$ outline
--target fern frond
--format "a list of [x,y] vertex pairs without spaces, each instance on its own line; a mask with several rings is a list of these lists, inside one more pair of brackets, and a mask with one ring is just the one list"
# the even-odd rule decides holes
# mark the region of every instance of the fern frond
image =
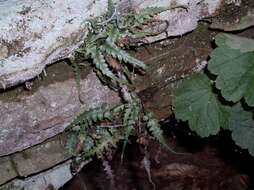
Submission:
[[[129,66],[146,71],[146,65],[141,61],[133,57],[119,47],[118,45],[122,47],[126,44],[130,43],[128,39],[132,37],[145,37],[151,34],[141,31],[143,25],[154,16],[168,9],[165,8],[152,7],[141,10],[137,15],[131,12],[119,18],[113,0],[108,0],[108,12],[102,16],[91,19],[86,21],[88,32],[83,45],[75,52],[81,57],[85,59],[89,58],[93,60],[93,66],[98,74],[106,83],[110,83],[122,93],[122,98],[127,103],[115,107],[103,106],[81,113],[66,129],[72,133],[68,146],[69,152],[80,154],[80,149],[83,149],[81,154],[86,158],[96,155],[100,157],[107,151],[116,146],[117,142],[124,139],[124,141],[122,157],[130,135],[136,124],[140,121],[141,111],[142,108],[138,99],[134,93],[130,92],[128,79],[132,78],[128,69]],[[147,127],[154,136],[165,146],[167,146],[164,140],[157,121],[150,115],[146,115]],[[110,121],[120,116],[123,118],[123,127],[115,129],[108,129],[96,126],[99,122]],[[79,93],[80,95],[80,69],[78,64],[74,65],[75,76]],[[118,62],[109,61],[108,56]],[[76,141],[73,140],[76,135]]]
[[73,71],[75,76],[75,80],[77,88],[78,94],[79,99],[81,103],[83,102],[81,98],[81,74],[80,65],[78,63],[74,62],[72,62]]
[[96,142],[95,146],[89,151],[84,153],[84,157],[87,158],[89,158],[95,155],[97,155],[97,157],[101,157],[105,152],[109,150],[113,147],[117,147],[117,141],[118,143],[121,139],[121,137],[117,132],[117,135],[113,133],[113,134],[108,131],[109,130],[103,129],[99,129],[102,130],[103,130],[103,132],[100,137]]
[[125,150],[129,139],[129,137],[131,133],[134,129],[135,128],[131,125],[125,126],[126,130],[125,128],[125,133],[123,145],[122,149],[121,158],[121,163],[123,161],[124,155]]
[[147,128],[151,133],[154,138],[162,145],[168,150],[173,153],[176,154],[185,154],[183,153],[179,153],[175,151],[170,147],[168,145],[165,140],[163,136],[163,131],[162,131],[158,122],[157,119],[155,119],[152,113],[149,113],[144,116],[144,121],[148,122],[147,123]]
[[133,101],[126,105],[126,107],[123,118],[123,125],[125,129],[124,141],[122,150],[121,159],[122,160],[123,160],[124,152],[129,139],[129,137],[131,133],[134,129],[134,125],[139,121],[140,113],[141,115],[140,105],[138,105],[138,101],[137,103],[135,99],[133,99]]
[[108,0],[108,4],[107,13],[106,12],[107,17],[110,17],[114,14],[115,8],[113,1],[114,0]]
[[67,156],[72,156],[74,154],[74,150],[76,146],[76,145],[78,142],[78,137],[77,139],[78,134],[74,132],[70,132],[72,133],[68,134],[67,139],[68,139],[66,144],[65,147],[65,151]]
[[112,43],[116,43],[122,36],[123,35],[120,31],[115,25],[111,24],[109,25],[108,26],[108,33],[107,31],[108,37],[107,37],[111,42]]
[[102,53],[97,47],[94,46],[86,51],[88,52],[86,53],[90,54],[90,55],[93,60],[93,62],[96,68],[101,71],[101,73],[113,80],[115,81],[119,81],[119,80],[115,75],[109,68]]
[[104,50],[110,55],[115,58],[116,58],[120,61],[125,61],[123,62],[128,63],[134,67],[136,67],[145,71],[147,66],[146,66],[143,61],[141,61],[129,55],[128,53],[121,49],[108,38],[107,38],[104,45],[102,46],[103,50]]
[[170,8],[160,7],[149,7],[142,9],[139,13],[134,15],[135,20],[138,24],[135,24],[136,28],[138,25],[139,24],[139,26],[144,24],[146,22],[154,17],[154,16],[159,14],[169,9]]
[[70,129],[75,130],[75,127],[80,126],[78,127],[82,127],[78,129],[80,130],[82,128],[82,130],[86,130],[86,128],[99,121],[101,121],[105,119],[109,120],[112,119],[111,116],[112,115],[107,113],[111,112],[111,110],[112,108],[108,106],[104,105],[101,106],[93,109],[91,109],[82,113],[78,116],[76,118],[66,129],[66,130]]
[[[116,117],[120,115],[124,108],[124,106],[120,105],[112,107],[104,105],[81,113],[68,127],[68,129],[71,129],[71,135],[67,142],[66,151],[70,154],[74,154],[78,151],[75,150],[77,145],[82,146],[84,154],[86,158],[90,157],[94,155],[101,155],[105,151],[112,147],[115,147],[117,142],[122,138],[120,133],[116,130],[110,129],[112,130],[99,128],[95,128],[94,137],[96,137],[95,142],[92,137],[91,139],[92,131],[88,133],[88,129],[95,125],[99,122],[107,120],[111,120]],[[77,148],[80,149],[80,147]]]

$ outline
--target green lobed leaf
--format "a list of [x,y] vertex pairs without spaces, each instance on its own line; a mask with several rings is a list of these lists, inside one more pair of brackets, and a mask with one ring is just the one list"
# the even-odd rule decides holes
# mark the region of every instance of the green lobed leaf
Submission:
[[189,79],[185,79],[178,87],[175,93],[175,97],[173,101],[174,111],[177,118],[185,121],[189,121],[190,128],[195,131],[202,137],[208,137],[209,135],[213,135],[217,133],[220,129],[220,127],[227,128],[228,124],[227,123],[229,115],[226,106],[222,105],[217,96],[213,91],[213,85],[209,79],[205,74],[201,73],[197,73],[192,75]]
[[244,110],[240,103],[238,103],[231,108],[231,114],[229,122],[229,126],[231,131],[232,131],[232,137],[236,144],[243,148],[245,148],[249,150],[250,154],[252,154],[254,157],[254,127],[253,112],[248,111]]
[[[241,41],[242,40],[237,37],[230,35],[230,39],[227,35],[220,35],[216,37],[216,42],[219,47],[214,50],[211,55],[211,59],[209,62],[208,68],[210,72],[218,76],[216,80],[216,87],[220,90],[223,97],[228,101],[237,102],[243,97],[249,106],[254,106],[254,87],[253,89],[254,81],[254,51],[249,51],[251,50],[251,43],[245,43],[246,47]],[[254,40],[253,43],[253,50],[254,50]]]
[[215,41],[217,46],[226,46],[232,49],[236,49],[239,50],[244,53],[247,52],[253,52],[254,50],[254,40],[252,39],[247,38],[239,36],[229,34],[221,33],[222,34],[218,34],[215,38]]

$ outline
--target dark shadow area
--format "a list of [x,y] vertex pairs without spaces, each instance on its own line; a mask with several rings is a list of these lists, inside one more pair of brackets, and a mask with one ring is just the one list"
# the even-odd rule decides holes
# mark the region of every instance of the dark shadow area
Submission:
[[[179,123],[172,117],[161,122],[163,127],[168,144],[178,152],[184,152],[187,154],[174,154],[161,147],[155,140],[149,140],[146,157],[149,159],[151,165],[150,170],[153,182],[158,190],[248,190],[252,189],[254,176],[254,158],[249,155],[247,151],[237,147],[231,139],[231,135],[229,131],[222,131],[219,135],[208,138],[200,138],[194,133],[190,131],[186,123]],[[103,190],[107,189],[134,190],[152,190],[153,186],[150,182],[142,161],[144,157],[144,150],[142,146],[136,142],[136,138],[132,137],[126,149],[123,163],[121,163],[121,144],[115,153],[113,159],[109,161],[112,170],[114,174],[115,188],[110,188],[110,180],[103,167],[102,161],[97,159],[86,165],[80,173],[72,180],[65,185],[61,190]]]

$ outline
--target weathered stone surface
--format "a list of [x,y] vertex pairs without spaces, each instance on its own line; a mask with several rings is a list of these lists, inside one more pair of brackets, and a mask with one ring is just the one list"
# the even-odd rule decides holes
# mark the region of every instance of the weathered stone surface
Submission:
[[147,73],[142,76],[137,76],[135,80],[136,90],[143,102],[145,108],[155,113],[158,119],[166,119],[171,113],[171,109],[173,93],[178,81],[192,73],[199,71],[205,67],[207,63],[207,58],[212,50],[212,46],[211,42],[216,33],[208,30],[206,25],[200,25],[195,31],[183,37],[161,42],[162,43],[147,47],[145,51],[139,51],[138,57],[142,58],[147,65],[149,65]]
[[70,166],[70,161],[69,161],[57,166],[52,169],[34,176],[27,178],[23,180],[17,179],[6,184],[0,187],[0,190],[51,190],[60,188],[62,186],[68,181],[72,178],[72,175],[69,168]]
[[104,103],[115,104],[119,102],[120,100],[117,93],[110,90],[106,87],[102,85],[93,72],[90,72],[85,79],[81,81],[81,97],[85,104],[80,103],[75,80],[71,79],[63,82],[59,82],[46,86],[41,86],[37,91],[30,95],[22,97],[17,96],[14,100],[6,101],[0,99],[1,108],[0,109],[0,156],[13,153],[35,145],[63,131],[64,129],[81,111],[98,106]]
[[18,175],[12,161],[10,157],[2,157],[4,158],[0,158],[0,185],[18,176]]
[[15,168],[18,173],[19,177],[25,177],[34,173],[37,173],[43,170],[45,170],[64,161],[64,160],[68,159],[64,151],[65,142],[66,140],[64,135],[60,135],[44,143],[25,150],[21,152],[15,154],[11,156],[13,164],[15,165]]
[[[164,41],[150,46],[146,49],[140,48],[137,56],[150,66],[147,74],[143,76],[138,76],[135,81],[136,86],[136,90],[141,98],[146,108],[154,112],[159,119],[169,117],[172,93],[176,82],[185,76],[199,69],[205,62],[212,48],[210,43],[213,37],[216,33],[208,31],[206,25],[201,25],[194,32],[186,36],[172,40]],[[45,116],[49,121],[43,123],[38,130],[42,129],[37,136],[32,137],[30,142],[33,146],[39,142],[36,137],[44,133],[45,126],[51,126],[50,129],[56,133],[63,130],[65,124],[68,123],[81,108],[81,105],[78,99],[77,91],[74,80],[68,78],[73,77],[73,71],[66,65],[57,64],[52,66],[47,69],[48,75],[44,80],[33,82],[41,86],[37,89],[36,84],[31,88],[35,88],[34,92],[26,91],[17,91],[18,95],[12,98],[9,94],[3,94],[0,97],[4,105],[15,103],[22,103],[24,99],[34,96],[43,89],[44,93],[48,95],[45,99],[50,100],[50,94],[58,94],[59,97],[53,98],[55,104],[61,104],[60,109],[52,110],[52,112]],[[15,166],[12,171],[17,171],[19,176],[26,176],[44,170],[65,160],[62,137],[55,137],[56,141],[52,140],[10,156]],[[105,103],[108,97],[112,104],[120,100],[116,94],[110,91],[105,87],[101,86],[95,75],[87,71],[88,75],[83,77],[81,98],[85,101],[85,106],[87,104],[94,106],[101,103],[100,96]],[[60,118],[66,115],[59,111],[63,111],[66,105],[70,107],[71,102],[73,102],[72,106],[77,107],[75,112],[71,109],[73,116],[66,120]],[[38,98],[33,104],[24,104],[32,110],[40,110],[41,103]],[[52,125],[50,117],[55,117],[54,113],[60,114],[57,118],[57,125]],[[54,88],[60,84],[60,85],[67,89],[59,91],[59,88]],[[28,141],[31,134],[21,136]],[[43,117],[44,111],[37,111],[43,115],[36,116],[36,118]],[[14,126],[20,124],[22,120],[17,120]],[[6,113],[10,112],[10,118],[13,111],[6,109]],[[73,95],[68,95],[71,88],[74,93]],[[71,97],[63,100],[60,96],[64,96]],[[46,139],[52,136],[47,134],[43,137]],[[29,130],[29,125],[34,123],[25,122]],[[16,144],[8,144],[9,147],[15,147]],[[5,114],[1,121],[6,122],[9,120],[4,120]],[[52,83],[52,79],[55,83],[50,85],[47,83]],[[48,89],[51,89],[52,93],[48,93]],[[18,148],[22,147],[22,144],[18,144]],[[12,122],[9,121],[8,125],[12,125]],[[15,121],[15,117],[12,117],[12,121]],[[71,84],[73,87],[66,87]],[[70,99],[76,99],[74,101],[70,101]],[[25,114],[20,111],[19,114]],[[10,143],[6,138],[6,142]],[[23,126],[18,126],[22,129]],[[13,133],[17,132],[14,129]],[[5,147],[3,142],[2,147]],[[48,143],[52,144],[49,147]],[[101,93],[107,93],[104,95]]]
[[64,147],[65,145],[67,135],[61,134],[43,143],[30,148],[20,152],[7,156],[0,158],[0,185],[5,183],[10,180],[16,177],[24,177],[47,170],[52,167],[69,159],[70,157],[66,155]]
[[[0,88],[6,88],[20,83],[32,78],[41,73],[45,66],[58,60],[69,56],[80,44],[84,39],[87,29],[84,21],[93,17],[100,15],[106,11],[107,4],[107,0],[101,0],[97,1],[91,0],[82,1],[78,0],[57,0],[53,1],[49,0],[2,0],[0,3],[0,62]],[[142,8],[150,6],[165,6],[169,7],[179,5],[187,7],[185,8],[179,8],[163,13],[160,18],[169,21],[169,27],[167,32],[155,38],[148,38],[149,42],[164,38],[167,36],[172,36],[181,35],[194,29],[197,25],[198,20],[205,16],[211,16],[223,0],[159,0],[137,0],[133,1],[125,0],[116,0],[115,2],[119,4],[116,11],[122,11],[128,7],[130,7],[138,11]]]

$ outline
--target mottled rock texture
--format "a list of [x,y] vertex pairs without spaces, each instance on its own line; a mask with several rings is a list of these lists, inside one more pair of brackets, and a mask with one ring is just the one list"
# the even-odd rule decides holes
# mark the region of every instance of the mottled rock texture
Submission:
[[[64,155],[62,140],[57,137],[51,141],[46,141],[62,132],[67,125],[82,111],[105,103],[116,104],[121,101],[117,93],[102,85],[93,72],[88,69],[85,73],[81,82],[81,98],[84,104],[80,102],[73,74],[57,81],[50,81],[46,85],[32,86],[32,90],[25,93],[21,90],[9,90],[0,94],[0,153],[1,158],[0,170],[5,171],[1,177],[0,184],[16,177],[24,177],[47,169],[67,159]],[[15,0],[0,0],[0,89],[11,87],[38,76],[46,66],[58,60],[69,56],[78,46],[84,38],[87,30],[84,24],[84,20],[103,14],[106,10],[107,4],[106,0],[93,1],[65,0],[48,1],[42,0],[25,0],[21,1]],[[150,65],[147,75],[135,79],[136,91],[144,102],[145,107],[155,112],[159,119],[169,115],[170,109],[170,101],[176,80],[181,79],[183,75],[191,73],[206,57],[210,47],[205,50],[203,42],[195,51],[185,38],[181,38],[179,42],[169,41],[168,48],[163,51],[152,49],[152,53],[141,52],[138,57]],[[213,14],[220,4],[221,0],[177,0],[137,0],[133,1],[123,0],[118,2],[117,10],[122,13],[129,7],[137,11],[148,6],[172,6],[181,5],[188,8],[178,8],[161,14],[160,18],[168,20],[170,26],[168,30],[168,36],[176,36],[184,34],[196,28],[199,19]],[[19,180],[4,186],[13,189],[17,188],[32,189],[41,185],[44,189],[52,182],[48,179],[58,176],[54,174],[55,169],[45,173],[23,181]],[[146,39],[150,42],[166,38],[166,34],[162,34],[158,37]],[[65,68],[57,70],[55,75],[69,74]],[[70,175],[62,179],[63,183],[69,180]],[[38,83],[43,83],[51,77],[47,77]],[[56,187],[60,186],[57,181],[53,181]],[[195,39],[201,43],[204,38]],[[68,164],[63,166],[65,173]],[[181,56],[181,61],[175,58]],[[37,79],[27,84],[39,81]],[[210,38],[205,42],[211,42]],[[43,160],[44,156],[48,158]]]
[[[84,24],[86,20],[105,13],[107,6],[107,0],[98,0],[100,1],[88,0],[83,1],[77,0],[58,0],[54,1],[46,0],[0,0],[0,7],[1,10],[0,15],[0,88],[6,88],[23,82],[40,74],[46,65],[50,64],[60,59],[68,57],[82,42],[87,31],[86,25]],[[216,11],[222,0],[137,0],[133,1],[125,0],[116,0],[117,5],[117,11],[124,12],[128,7],[138,11],[143,8],[151,6],[159,6],[172,7],[180,5],[187,8],[178,8],[162,13],[159,18],[167,20],[170,26],[167,31],[167,36],[176,36],[184,34],[196,28],[198,20],[206,16],[210,16]],[[166,34],[163,34],[155,38],[148,39],[150,42],[165,38]]]
[[71,79],[63,82],[59,82],[46,86],[41,86],[37,91],[30,95],[22,97],[17,96],[15,101],[0,101],[1,106],[0,109],[1,116],[0,117],[0,156],[13,153],[35,145],[62,132],[67,125],[82,111],[91,108],[96,107],[104,103],[115,104],[119,102],[120,100],[117,93],[112,91],[105,86],[102,85],[93,72],[90,72],[85,79],[81,81],[81,85],[82,89],[81,93],[81,97],[84,102],[84,105],[80,102],[75,80]]

